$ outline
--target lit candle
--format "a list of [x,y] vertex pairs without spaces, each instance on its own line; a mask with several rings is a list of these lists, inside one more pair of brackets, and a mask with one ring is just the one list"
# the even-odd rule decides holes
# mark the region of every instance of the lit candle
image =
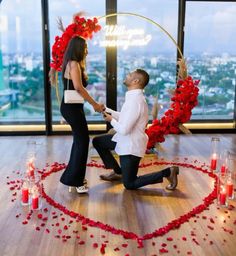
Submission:
[[232,181],[228,181],[226,187],[227,194],[230,199],[234,198],[233,197],[233,185]]
[[23,187],[22,190],[22,203],[24,204],[28,204],[29,198],[29,189],[27,187]]
[[28,172],[27,172],[29,177],[34,177],[34,170],[31,166],[28,170]]
[[31,201],[31,206],[32,210],[37,210],[39,207],[39,189],[36,184],[34,184],[31,190],[31,196],[32,194]]
[[211,164],[211,170],[216,170],[217,160],[217,155],[215,152],[213,155],[212,153]]
[[221,173],[224,174],[225,174],[226,170],[226,166],[223,164],[222,163],[221,169]]
[[27,164],[27,176],[30,177],[34,177],[34,172],[35,168],[34,163],[34,158],[31,158]]
[[220,192],[219,197],[219,201],[221,205],[225,205],[226,203],[226,194],[227,196],[225,189],[223,188]]
[[32,209],[35,210],[39,208],[39,197],[37,195],[33,195],[32,200]]

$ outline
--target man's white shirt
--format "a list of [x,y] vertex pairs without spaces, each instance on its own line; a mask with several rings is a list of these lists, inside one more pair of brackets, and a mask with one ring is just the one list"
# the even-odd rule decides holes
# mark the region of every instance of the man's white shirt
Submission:
[[112,139],[116,144],[115,150],[118,155],[134,155],[139,157],[143,157],[145,153],[148,140],[148,137],[145,131],[146,126],[148,122],[148,108],[145,97],[142,89],[135,89],[126,92],[125,101],[120,112],[118,112],[108,108],[104,111],[111,113],[112,117],[111,124],[116,132]]

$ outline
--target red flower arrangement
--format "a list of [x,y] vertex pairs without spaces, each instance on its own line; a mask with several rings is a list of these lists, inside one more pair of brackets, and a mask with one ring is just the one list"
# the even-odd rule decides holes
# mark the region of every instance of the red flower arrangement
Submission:
[[64,53],[68,44],[71,39],[72,38],[76,36],[80,36],[86,39],[91,39],[94,33],[98,32],[101,28],[101,27],[98,23],[98,22],[97,18],[89,19],[85,19],[84,17],[76,16],[74,17],[74,21],[72,24],[68,25],[61,36],[57,36],[55,37],[55,41],[52,47],[52,61],[50,65],[51,67],[57,71],[61,71],[61,68],[63,60]]
[[153,120],[152,125],[146,130],[147,136],[148,134],[149,139],[147,147],[149,149],[154,147],[157,142],[164,142],[165,140],[164,136],[168,134],[177,134],[180,132],[179,125],[187,122],[191,119],[192,110],[198,103],[197,99],[199,90],[197,86],[201,80],[194,81],[191,76],[187,76],[183,79],[179,79],[177,82],[177,86],[171,99],[172,102],[169,109],[165,112],[163,117],[159,120],[157,119]]

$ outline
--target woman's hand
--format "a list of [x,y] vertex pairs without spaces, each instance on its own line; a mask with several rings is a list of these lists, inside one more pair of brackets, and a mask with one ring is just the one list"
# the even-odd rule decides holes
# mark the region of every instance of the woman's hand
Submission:
[[94,107],[95,112],[99,112],[100,113],[104,111],[105,107],[105,105],[103,104],[96,103],[93,105],[93,109]]

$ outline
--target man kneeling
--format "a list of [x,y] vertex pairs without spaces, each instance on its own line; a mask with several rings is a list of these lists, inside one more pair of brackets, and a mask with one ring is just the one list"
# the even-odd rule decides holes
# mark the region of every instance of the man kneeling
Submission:
[[[166,189],[173,190],[177,187],[178,181],[179,168],[177,166],[173,166],[160,171],[140,176],[137,176],[139,164],[141,159],[144,155],[147,147],[148,137],[145,132],[145,129],[148,122],[148,108],[143,91],[149,81],[149,76],[147,72],[141,69],[136,69],[136,70],[128,74],[124,81],[124,85],[128,88],[125,97],[125,101],[120,112],[115,111],[106,107],[104,114],[104,119],[108,122],[110,122],[117,134],[113,135],[107,134],[94,137],[93,141],[93,145],[99,154],[104,163],[105,167],[113,170],[111,173],[99,176],[101,179],[109,181],[117,180],[122,178],[123,183],[126,189],[136,189],[151,184],[159,183],[163,182],[163,177],[167,178],[169,183]],[[120,159],[120,166],[117,162],[110,150],[115,150]]]

